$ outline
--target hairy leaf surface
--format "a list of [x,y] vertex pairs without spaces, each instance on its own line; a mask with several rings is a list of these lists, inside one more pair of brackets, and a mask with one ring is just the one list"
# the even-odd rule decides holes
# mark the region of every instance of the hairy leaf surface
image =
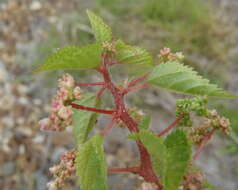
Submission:
[[107,169],[105,157],[103,149],[103,138],[100,134],[93,136],[90,140],[83,144],[79,146],[79,151],[76,158],[76,174],[78,177],[79,184],[83,190],[108,190],[107,183]]
[[181,181],[187,170],[191,155],[191,146],[184,131],[180,130],[176,130],[176,131],[168,135],[164,143],[167,149],[166,162],[166,170],[163,182],[164,188],[164,190],[177,190],[178,186],[180,185]]
[[143,65],[152,65],[153,63],[153,59],[151,55],[144,49],[136,46],[131,46],[124,43],[123,41],[119,40],[116,43],[116,55],[117,61],[124,63],[134,64]]
[[101,18],[97,16],[92,12],[88,10],[87,9],[87,13],[92,27],[92,29],[95,35],[96,40],[99,42],[103,42],[108,41],[109,43],[112,39],[112,32],[110,27],[104,23],[104,22]]
[[149,83],[160,86],[160,87],[186,94],[199,95],[213,96],[218,97],[234,97],[220,88],[213,84],[209,83],[209,80],[205,79],[198,75],[196,71],[189,67],[174,61],[170,61],[170,62],[160,64],[153,69],[153,70],[147,79]]
[[73,46],[69,46],[60,49],[48,57],[48,58],[44,64],[38,67],[35,71],[55,70],[72,69],[87,69],[97,67],[100,63],[102,50],[102,46],[98,43],[94,43],[86,46],[81,47]]
[[[97,113],[86,111],[82,110],[74,109],[73,118],[73,126],[74,126],[73,130],[76,141],[77,144],[81,144],[85,142],[87,139],[89,133],[94,125],[95,125],[98,115]],[[93,93],[85,93],[82,99],[75,102],[74,103],[85,106],[92,107],[97,107],[97,109],[100,105],[100,103],[99,101]]]

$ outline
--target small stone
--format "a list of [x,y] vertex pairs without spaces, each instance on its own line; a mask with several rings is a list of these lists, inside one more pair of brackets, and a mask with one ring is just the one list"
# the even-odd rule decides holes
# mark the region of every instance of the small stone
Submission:
[[4,176],[8,176],[14,173],[15,167],[15,166],[12,162],[8,162],[4,164],[3,164],[0,170],[1,172]]
[[34,11],[40,10],[42,8],[42,4],[38,1],[33,1],[30,6],[30,9]]
[[23,155],[24,153],[25,155],[26,149],[24,145],[20,145],[19,148],[19,154]]
[[23,105],[27,105],[29,103],[27,99],[28,98],[22,97],[21,96],[18,100],[19,103]]
[[37,143],[43,143],[45,138],[43,135],[39,135],[32,139],[32,142]]

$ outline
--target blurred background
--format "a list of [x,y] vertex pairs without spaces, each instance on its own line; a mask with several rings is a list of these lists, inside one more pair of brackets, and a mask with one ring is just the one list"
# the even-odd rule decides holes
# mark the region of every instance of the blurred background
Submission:
[[[112,28],[116,37],[124,39],[127,43],[142,46],[157,56],[161,47],[170,47],[173,52],[182,51],[186,57],[185,64],[191,65],[204,76],[234,94],[238,95],[238,0],[212,0],[208,1],[196,0],[0,0],[0,190],[46,190],[46,183],[52,179],[47,169],[59,160],[61,153],[71,149],[75,145],[70,131],[61,133],[55,132],[40,132],[38,124],[38,120],[47,115],[51,98],[56,90],[57,79],[63,72],[32,73],[31,69],[43,63],[47,56],[59,48],[68,45],[82,45],[94,41],[85,9],[91,9],[103,18]],[[231,120],[233,131],[229,138],[218,134],[209,144],[197,163],[204,171],[211,185],[208,189],[231,190],[238,190],[238,100],[212,100],[209,104]],[[153,115],[152,130],[159,131],[174,120],[175,116],[174,112],[177,95],[158,88],[151,88],[129,95],[126,101],[128,105],[142,109]],[[135,158],[137,153],[133,144],[128,140],[124,140],[125,130],[115,127],[112,134],[107,137],[106,148],[108,165],[122,167],[137,162]],[[109,176],[109,182],[110,190],[130,190],[137,189],[142,180],[131,175],[125,174],[114,174]],[[82,81],[98,80],[98,76],[90,72],[69,72]],[[68,190],[75,190],[79,188],[72,179],[63,189]],[[119,81],[123,82],[127,77],[125,72],[121,71],[113,76]],[[100,118],[99,125],[103,127],[108,118]],[[111,106],[109,102],[107,106]]]

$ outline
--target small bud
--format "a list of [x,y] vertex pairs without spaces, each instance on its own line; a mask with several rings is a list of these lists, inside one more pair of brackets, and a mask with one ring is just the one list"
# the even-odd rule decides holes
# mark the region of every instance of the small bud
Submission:
[[109,52],[115,53],[116,51],[115,44],[114,43],[104,42],[102,44],[103,48],[104,48]]
[[57,189],[57,185],[54,181],[50,181],[52,182],[47,183],[47,188],[48,186],[49,190],[57,190],[58,188]]
[[62,105],[63,107],[63,102],[59,100],[55,99],[55,101],[54,99],[51,105],[53,113],[54,112],[58,112],[61,107]]
[[45,130],[49,129],[49,128],[51,124],[51,122],[49,118],[45,118],[39,121],[40,129],[41,130]]
[[171,52],[170,48],[164,47],[164,48],[160,50],[160,55],[162,56],[166,56],[170,54]]
[[68,89],[62,88],[58,90],[57,95],[58,96],[57,99],[60,100],[64,101],[68,99],[69,99],[70,95]]
[[184,58],[184,56],[182,52],[176,52],[175,54],[176,56],[179,60],[183,60]]
[[141,190],[156,190],[159,188],[154,184],[144,182],[141,186]]
[[60,166],[59,165],[55,165],[50,168],[49,169],[50,173],[54,174],[55,173],[59,170],[60,170]]
[[66,89],[74,87],[75,83],[74,79],[73,78],[70,74],[64,74],[62,78],[63,79],[59,79],[59,88],[68,88]]
[[62,106],[59,111],[58,114],[60,118],[61,116],[61,118],[66,120],[67,119],[71,117],[73,113],[72,108],[71,106]]
[[82,93],[80,87],[75,87],[77,88],[74,88],[73,92],[75,99],[79,100],[81,97]]

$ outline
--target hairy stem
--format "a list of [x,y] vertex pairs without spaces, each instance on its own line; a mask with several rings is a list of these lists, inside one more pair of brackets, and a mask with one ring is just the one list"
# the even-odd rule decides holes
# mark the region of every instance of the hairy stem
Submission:
[[70,104],[73,108],[77,109],[89,111],[103,114],[107,114],[111,115],[116,112],[114,111],[116,110],[112,110],[98,109],[93,107],[89,107],[85,106],[72,103]]
[[194,162],[199,156],[203,150],[205,146],[206,146],[208,142],[214,134],[216,129],[214,129],[209,133],[208,134],[205,138],[204,138],[202,142],[195,153],[192,160]]
[[96,97],[99,99],[102,95],[103,93],[106,89],[106,87],[104,85],[97,93]]
[[172,123],[167,127],[161,131],[158,135],[158,137],[160,137],[164,135],[174,128],[175,126],[176,128],[176,126],[183,118],[183,116],[181,116],[178,118]]
[[76,82],[76,86],[103,86],[104,84],[104,82],[100,82],[90,83],[84,83]]
[[118,118],[116,117],[114,117],[106,128],[104,128],[101,132],[102,135],[105,136],[110,132],[114,124],[117,122]]
[[[137,123],[129,114],[124,103],[124,96],[123,89],[118,88],[113,82],[110,75],[107,67],[109,66],[111,62],[110,57],[106,58],[108,57],[105,53],[102,57],[103,57],[103,61],[100,68],[96,70],[101,73],[104,79],[105,85],[105,86],[111,93],[114,99],[114,101],[116,113],[115,113],[122,122],[126,125],[128,129],[131,133],[135,133],[139,132],[139,128]],[[162,186],[159,183],[158,179],[152,168],[152,164],[150,156],[147,150],[141,142],[142,141],[136,141],[137,145],[139,149],[140,157],[140,165],[138,173],[141,176],[148,182],[155,183],[158,185],[158,190],[162,190]]]
[[128,87],[130,87],[134,86],[139,82],[144,80],[148,75],[148,73],[138,78],[133,80],[130,82],[129,81]]
[[138,173],[139,169],[139,167],[132,167],[130,168],[109,168],[108,171],[110,173],[116,173],[125,172]]
[[148,87],[150,85],[147,83],[143,83],[145,84],[142,84],[135,86],[124,89],[123,93],[124,95],[132,91],[144,88]]

